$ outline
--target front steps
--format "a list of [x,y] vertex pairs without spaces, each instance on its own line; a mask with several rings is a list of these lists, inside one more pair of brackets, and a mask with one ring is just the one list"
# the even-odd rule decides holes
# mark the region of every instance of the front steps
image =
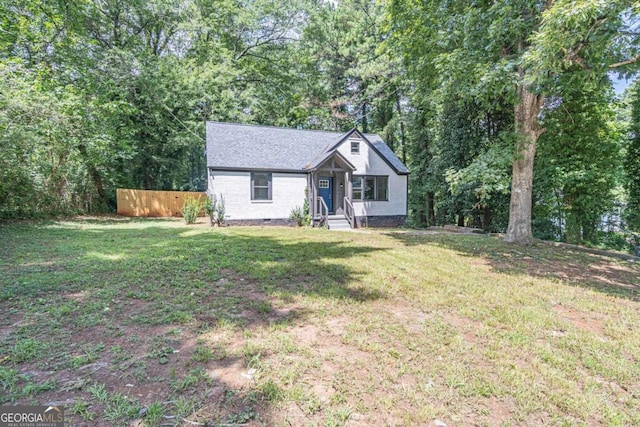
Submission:
[[328,228],[331,230],[351,230],[350,224],[346,218],[342,215],[328,215]]

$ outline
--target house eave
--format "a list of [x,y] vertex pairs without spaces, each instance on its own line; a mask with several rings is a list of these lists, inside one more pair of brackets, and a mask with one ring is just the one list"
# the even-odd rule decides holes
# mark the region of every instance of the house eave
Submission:
[[221,171],[244,172],[271,172],[280,173],[303,174],[308,174],[310,171],[303,169],[295,169],[273,168],[262,168],[240,167],[218,166],[208,166],[207,168],[210,170]]

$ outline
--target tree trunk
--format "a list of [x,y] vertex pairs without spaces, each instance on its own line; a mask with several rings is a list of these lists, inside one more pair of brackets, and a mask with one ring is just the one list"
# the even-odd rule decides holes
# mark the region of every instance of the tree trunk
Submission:
[[[518,85],[517,92],[519,101],[515,107],[515,128],[518,136],[513,167],[509,219],[507,233],[504,239],[506,242],[526,245],[531,243],[532,236],[531,225],[532,199],[533,171],[537,140],[542,131],[538,127],[538,116],[544,99],[544,95],[537,95],[530,91],[527,85]],[[525,74],[521,71],[521,77]]]
[[481,220],[483,230],[488,233],[490,230],[491,223],[492,217],[492,209],[488,206],[487,205],[484,209],[483,213],[482,222]]
[[400,118],[400,131],[401,139],[402,161],[405,165],[407,163],[406,152],[406,142],[404,122],[402,118],[402,111],[400,101],[400,95],[396,99],[396,103],[397,113]]
[[427,193],[428,203],[428,225],[430,226],[434,226],[436,225],[435,214],[435,193],[433,192],[429,192]]
[[368,130],[367,109],[367,102],[365,101],[362,106],[362,132],[367,134]]
[[406,148],[406,139],[405,135],[404,122],[400,121],[401,141],[402,157],[402,161],[405,165],[407,163]]
[[85,146],[81,143],[78,147],[79,151],[83,157],[89,173],[93,181],[96,190],[100,199],[104,205],[106,207],[110,210],[114,210],[115,208],[110,201],[108,197],[104,188],[104,184],[100,173],[90,159]]

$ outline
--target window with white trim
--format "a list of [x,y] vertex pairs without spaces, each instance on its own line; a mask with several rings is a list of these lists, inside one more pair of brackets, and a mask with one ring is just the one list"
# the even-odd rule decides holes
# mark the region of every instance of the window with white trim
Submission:
[[352,176],[352,196],[353,200],[378,201],[388,201],[388,188],[389,184],[388,176]]
[[264,172],[252,172],[251,175],[251,200],[272,200],[272,174]]
[[352,140],[350,141],[351,147],[351,153],[353,154],[357,154],[359,153],[360,141],[358,140]]

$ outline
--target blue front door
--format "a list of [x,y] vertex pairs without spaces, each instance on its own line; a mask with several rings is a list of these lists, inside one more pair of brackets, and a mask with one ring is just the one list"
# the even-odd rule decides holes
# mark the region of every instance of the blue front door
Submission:
[[319,177],[319,196],[323,198],[324,201],[328,208],[328,212],[333,212],[332,197],[333,177]]

